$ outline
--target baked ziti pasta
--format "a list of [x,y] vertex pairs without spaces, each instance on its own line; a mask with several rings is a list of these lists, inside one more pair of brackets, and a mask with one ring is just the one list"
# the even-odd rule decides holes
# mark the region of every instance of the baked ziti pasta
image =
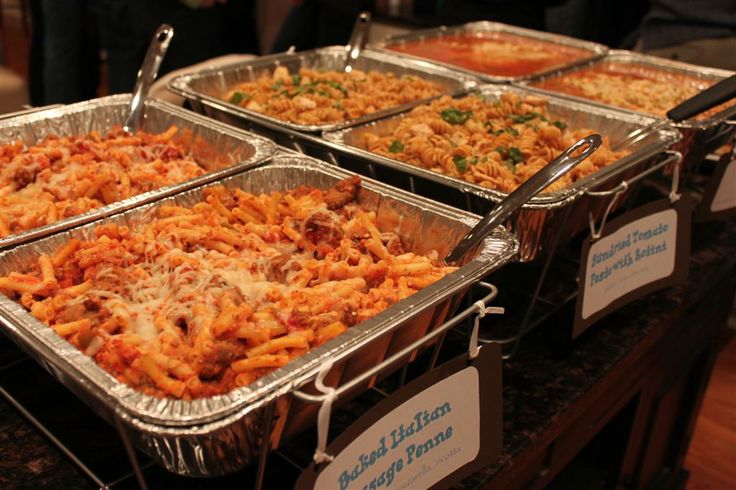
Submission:
[[[594,132],[587,129],[568,130],[565,122],[553,118],[548,112],[546,99],[530,95],[523,98],[512,92],[505,92],[495,101],[487,101],[480,93],[457,99],[446,96],[414,109],[402,117],[397,127],[389,134],[381,135],[368,132],[361,135],[360,145],[369,151],[489,188],[509,193],[578,140]],[[544,192],[552,192],[569,186],[576,180],[594,172],[625,155],[626,151],[611,151],[608,139],[604,137],[601,147],[573,170],[548,187]]]
[[354,70],[349,73],[331,70],[321,71],[301,68],[298,73],[291,74],[286,67],[279,66],[270,74],[264,73],[256,81],[240,83],[230,88],[225,97],[227,101],[249,110],[292,123],[316,125],[340,122],[358,118],[385,109],[438,95],[444,91],[439,84],[410,75],[398,77],[391,73]]
[[[556,76],[535,84],[538,87],[589,99],[606,104],[647,113],[659,117],[666,117],[666,113],[677,105],[712,85],[712,81],[634,64],[608,62],[591,67]],[[704,119],[712,116],[736,103],[736,101],[729,101],[713,108],[699,115],[694,119]]]
[[96,239],[72,239],[51,255],[41,255],[33,269],[0,277],[0,289],[86,354],[117,379],[145,393],[156,396],[189,399],[220,394],[248,384],[434,282],[455,269],[441,265],[435,253],[424,256],[405,251],[396,233],[377,230],[375,213],[361,209],[354,201],[361,182],[354,176],[326,191],[304,187],[286,192],[256,195],[219,186],[206,189],[202,201],[190,207],[162,205],[155,217],[130,228],[108,223],[95,228]]
[[132,135],[117,127],[105,135],[93,131],[85,136],[63,137],[49,136],[39,143],[27,146],[18,141],[0,146],[0,237],[18,233],[86,212],[95,208],[164,186],[188,180],[206,172],[202,165],[213,165],[215,162],[198,162],[188,153],[188,136],[180,135],[176,126],[171,126],[166,132],[155,134],[140,131]]

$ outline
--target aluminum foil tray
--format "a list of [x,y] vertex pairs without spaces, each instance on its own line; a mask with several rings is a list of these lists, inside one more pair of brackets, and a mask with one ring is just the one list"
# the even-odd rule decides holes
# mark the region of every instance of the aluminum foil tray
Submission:
[[[404,56],[410,59],[427,62],[440,66],[446,67],[461,73],[476,77],[485,82],[504,83],[519,82],[533,77],[537,77],[559,69],[574,66],[600,58],[605,55],[608,50],[606,46],[561,35],[523,28],[501,23],[486,21],[478,21],[450,27],[444,26],[392,36],[377,43],[372,43],[370,47],[379,51]],[[399,52],[390,49],[388,46],[444,37],[449,37],[466,33],[498,33],[507,34],[542,42],[579,49],[587,51],[589,55],[548,70],[534,72],[523,76],[510,76],[492,75],[487,73],[466,69],[452,64]]]
[[[608,166],[574,183],[571,187],[557,192],[538,195],[527,203],[506,226],[519,238],[521,248],[520,257],[522,261],[532,261],[540,251],[550,248],[551,231],[564,224],[569,227],[571,236],[588,226],[588,210],[595,211],[594,216],[603,211],[603,206],[596,206],[589,197],[582,199],[587,191],[611,188],[654,163],[658,155],[679,140],[679,133],[673,129],[664,129],[650,135],[631,148],[631,154]],[[367,133],[390,134],[404,116],[398,116],[323,135],[327,153],[325,157],[338,165],[374,175],[378,178],[479,214],[486,214],[493,205],[506,197],[508,193],[490,189],[397,160],[369,152],[360,146],[361,135]],[[515,92],[523,96],[528,94],[541,95],[549,100],[549,112],[567,123],[570,129],[589,128],[609,137],[613,143],[635,129],[653,123],[655,119],[643,115],[629,114],[556,97],[530,88],[522,88],[505,85],[484,85],[478,91],[490,100],[498,99],[503,92]],[[566,208],[575,202],[575,207],[565,220]]]
[[[50,372],[101,415],[113,423],[118,420],[134,444],[172,472],[193,476],[214,476],[236,471],[251,462],[261,448],[277,447],[281,439],[308,426],[316,415],[316,405],[301,407],[291,394],[297,389],[308,390],[322,363],[331,358],[335,363],[328,380],[333,386],[347,381],[418,339],[447,319],[467,289],[474,283],[511,260],[517,254],[518,242],[510,233],[500,228],[489,236],[461,268],[369,320],[356,325],[338,337],[251,384],[223,395],[189,401],[151,397],[117,381],[94,362],[6,296],[0,295],[0,321],[9,335]],[[365,178],[358,199],[360,205],[376,211],[380,229],[397,230],[407,248],[420,253],[435,249],[442,257],[477,221],[479,217]],[[255,192],[282,191],[302,184],[326,189],[351,173],[297,154],[281,154],[271,162],[224,179],[219,184]],[[92,237],[96,225],[110,222],[133,226],[149,218],[161,204],[192,205],[201,199],[203,186],[123,213],[10,250],[0,254],[0,275],[28,268],[41,253],[54,251],[72,237]],[[261,421],[274,409],[270,432],[263,433]]]
[[[728,141],[734,130],[734,126],[726,124],[725,121],[736,118],[736,104],[702,120],[692,119],[672,124],[681,131],[683,136],[680,142],[674,149],[682,153],[687,164],[699,162],[710,152]],[[612,62],[636,65],[673,74],[680,74],[715,83],[734,74],[730,71],[694,65],[624,50],[612,50],[603,58],[568,69],[563,69],[523,82],[532,86],[544,81],[593,66]],[[538,90],[567,99],[585,103],[599,107],[636,113],[659,120],[664,119],[647,113],[626,109],[585,98],[540,88]]]
[[[187,189],[231,175],[268,159],[275,153],[276,145],[262,137],[233,128],[161,101],[147,100],[141,129],[151,132],[163,132],[174,123],[181,130],[190,130],[192,135],[190,152],[202,162],[215,158],[229,162],[229,166],[209,172],[194,179],[141,194],[65,219],[34,229],[0,238],[0,249],[20,244],[135,207]],[[33,144],[50,135],[70,136],[87,134],[91,131],[107,132],[113,125],[123,125],[129,113],[130,94],[105,97],[84,102],[35,111],[0,121],[0,142],[9,142],[19,140],[27,144]]]
[[[221,68],[176,77],[168,85],[169,90],[195,103],[203,103],[240,118],[255,122],[272,129],[299,132],[310,132],[331,131],[377,119],[423,103],[425,99],[383,110],[355,119],[338,123],[311,125],[292,123],[258,113],[230,103],[223,99],[230,87],[239,82],[256,80],[262,73],[269,73],[279,66],[285,66],[292,72],[302,68],[342,71],[346,58],[345,46],[333,46],[302,52],[276,54],[226,66]],[[362,51],[354,65],[356,69],[367,71],[390,72],[398,76],[405,75],[414,75],[439,84],[444,88],[444,94],[458,93],[476,85],[477,79],[423,62],[410,62],[398,56],[367,50]]]

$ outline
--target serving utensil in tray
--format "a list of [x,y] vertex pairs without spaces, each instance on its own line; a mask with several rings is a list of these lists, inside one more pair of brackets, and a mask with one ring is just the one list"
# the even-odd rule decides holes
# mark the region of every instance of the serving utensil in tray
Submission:
[[370,31],[372,17],[370,12],[364,11],[357,16],[351,36],[348,43],[345,48],[347,54],[343,69],[347,73],[351,72],[356,61],[365,47]]
[[174,34],[174,28],[167,24],[162,24],[156,31],[150,43],[141,67],[138,72],[135,86],[133,90],[130,109],[130,113],[123,127],[128,133],[134,133],[140,126],[143,115],[144,107],[144,103],[147,98],[151,87],[157,75]]
[[[541,252],[551,250],[559,232],[571,237],[589,226],[589,212],[596,220],[602,216],[606,202],[589,194],[593,190],[601,191],[613,188],[659,162],[663,152],[680,139],[679,132],[670,128],[663,128],[651,134],[631,147],[630,154],[590,175],[576,181],[572,186],[557,192],[541,194],[531,199],[506,225],[520,240],[520,260],[531,261]],[[323,134],[323,148],[321,157],[338,165],[379,179],[472,212],[483,215],[505,198],[508,194],[370,152],[361,146],[362,135],[368,133],[383,135],[390,134],[404,115],[399,115],[355,127]],[[641,115],[624,113],[558,97],[526,87],[522,88],[505,85],[486,85],[479,88],[479,92],[490,101],[498,99],[504,92],[515,92],[522,96],[530,95],[543,96],[548,99],[549,112],[556,118],[566,122],[570,129],[587,128],[608,137],[612,143],[628,134],[634,129],[652,124],[655,119]],[[626,199],[619,199],[616,204],[620,205]]]
[[[328,381],[333,385],[346,383],[434,330],[451,317],[464,292],[473,284],[510,261],[517,254],[518,242],[510,233],[499,227],[484,239],[480,247],[462,261],[458,270],[368,320],[350,328],[341,335],[247,386],[219,396],[189,401],[151,397],[117,381],[94,362],[7,297],[0,295],[0,321],[9,335],[52,374],[107,420],[118,425],[128,439],[170,471],[191,476],[214,476],[232,472],[252,462],[261,449],[277,448],[281,440],[313,423],[315,411],[299,405],[292,395],[297,389],[308,392],[321,365],[328,360],[335,363]],[[361,206],[376,211],[379,228],[397,231],[407,249],[421,253],[435,249],[443,257],[480,218],[473,215],[365,178],[357,199]],[[304,156],[289,153],[277,156],[270,162],[222,180],[217,184],[257,193],[286,190],[301,185],[327,188],[351,173]],[[27,268],[43,253],[51,252],[73,237],[92,237],[98,224],[115,223],[132,226],[149,218],[154,210],[164,204],[191,205],[199,201],[206,185],[31,243],[22,245],[0,254],[0,275]]]
[[523,85],[530,85],[548,94],[553,94],[559,97],[613,110],[631,112],[653,118],[652,124],[675,126],[682,134],[682,138],[672,149],[683,154],[683,169],[688,169],[702,161],[706,155],[727,142],[734,132],[734,126],[727,124],[728,120],[736,117],[736,105],[724,109],[706,118],[696,119],[689,112],[674,113],[674,123],[666,117],[660,117],[648,113],[606,104],[593,100],[543,88],[537,86],[545,81],[586,69],[610,63],[628,65],[675,75],[682,75],[712,83],[716,83],[734,75],[734,72],[684,63],[624,50],[611,50],[605,57],[573,68],[557,70],[555,72],[525,81]]
[[531,70],[527,73],[513,76],[509,75],[496,75],[474,70],[467,69],[450,62],[445,62],[406,53],[399,53],[405,57],[414,60],[426,62],[445,67],[470,76],[476,77],[484,82],[503,83],[513,83],[544,75],[553,71],[579,65],[600,58],[605,55],[608,50],[606,46],[561,35],[528,29],[496,22],[484,21],[478,21],[455,26],[442,26],[435,28],[414,31],[389,37],[379,42],[371,43],[369,47],[378,51],[397,55],[397,51],[391,49],[392,46],[401,46],[405,44],[446,38],[450,43],[454,37],[465,35],[490,36],[511,36],[511,39],[518,38],[520,46],[524,47],[524,42],[539,42],[550,45],[550,49],[559,48],[573,48],[580,51],[580,56],[547,69]]
[[579,164],[599,148],[602,143],[602,138],[597,134],[592,134],[578,141],[521,184],[476,224],[450,252],[444,260],[449,264],[460,263],[491,231],[505,222],[526,203]]
[[[34,229],[0,238],[0,249],[17,245],[138,206],[187,189],[231,175],[268,159],[274,154],[276,147],[272,142],[264,138],[217,122],[161,101],[147,100],[144,104],[144,114],[140,129],[150,132],[164,132],[172,125],[176,125],[181,132],[190,131],[189,151],[198,161],[227,164],[221,168],[216,168],[194,179],[147,192],[74,216]],[[34,144],[50,135],[65,136],[84,135],[92,131],[106,132],[116,125],[124,124],[130,112],[130,94],[109,96],[79,103],[45,109],[0,121],[0,141],[6,143],[18,140],[26,144]]]
[[[292,74],[302,68],[343,71],[348,55],[344,46],[332,46],[301,52],[290,52],[266,56],[212,70],[203,71],[174,78],[167,87],[170,91],[187,99],[192,108],[196,111],[216,119],[263,134],[290,148],[299,149],[299,143],[310,139],[308,135],[324,131],[331,131],[375,120],[423,103],[426,99],[379,111],[359,118],[337,123],[309,125],[288,122],[252,111],[224,100],[227,92],[235,83],[256,80],[264,71],[269,73],[279,66],[286,66]],[[445,94],[460,93],[476,85],[476,79],[428,63],[412,62],[397,56],[366,49],[350,64],[353,68],[366,71],[391,72],[398,76],[412,75],[441,84]]]

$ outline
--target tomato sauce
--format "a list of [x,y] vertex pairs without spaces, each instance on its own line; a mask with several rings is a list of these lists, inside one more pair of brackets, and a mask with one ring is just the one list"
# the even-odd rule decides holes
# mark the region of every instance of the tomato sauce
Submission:
[[574,61],[587,57],[590,53],[585,50],[504,33],[492,32],[476,32],[445,36],[387,46],[392,50],[453,65],[470,70],[498,76],[525,76],[557,68]]

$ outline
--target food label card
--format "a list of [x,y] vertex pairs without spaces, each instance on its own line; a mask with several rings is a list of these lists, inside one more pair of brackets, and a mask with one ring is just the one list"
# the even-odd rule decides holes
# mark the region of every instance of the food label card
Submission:
[[296,489],[366,489],[373,490],[384,489],[401,490],[419,488],[446,487],[492,462],[500,452],[502,439],[501,349],[499,345],[490,344],[482,347],[474,360],[469,360],[466,354],[428,372],[395,392],[374,407],[346,430],[325,451],[335,457],[332,462],[318,466],[312,464],[300,475]]
[[579,291],[573,328],[573,339],[579,335],[599,319],[624,305],[657,290],[684,282],[687,277],[690,251],[690,234],[692,210],[689,197],[683,196],[673,204],[667,199],[644,205],[625,214],[605,225],[601,238],[595,241],[588,239],[583,246],[579,276]]
[[697,219],[701,221],[708,221],[726,218],[736,214],[736,152],[731,152],[722,156],[716,165],[715,170],[711,178],[698,209],[697,215]]

